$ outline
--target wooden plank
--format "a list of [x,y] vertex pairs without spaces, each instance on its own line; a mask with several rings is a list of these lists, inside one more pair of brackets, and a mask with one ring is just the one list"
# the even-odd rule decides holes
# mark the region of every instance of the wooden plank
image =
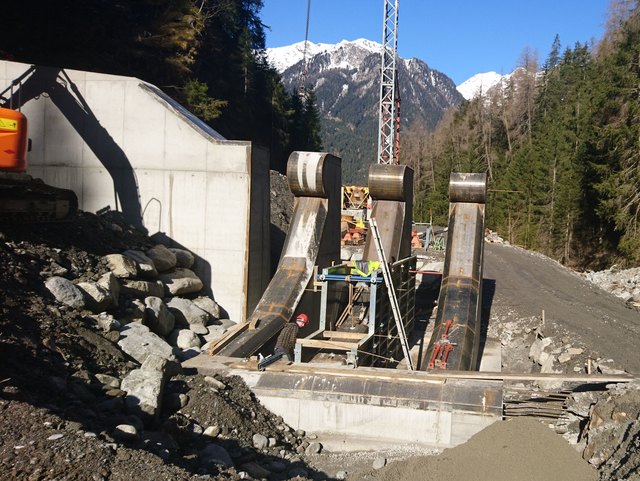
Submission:
[[325,349],[331,349],[350,350],[358,347],[357,343],[350,342],[336,341],[332,341],[316,339],[298,339],[297,343],[301,344],[303,347],[307,347]]
[[353,339],[360,340],[369,334],[367,333],[348,332],[338,331],[328,331],[326,330],[322,332],[322,337],[330,339]]
[[[383,380],[394,380],[406,382],[442,382],[448,379],[460,379],[498,381],[542,381],[549,380],[580,383],[597,383],[601,384],[616,382],[624,383],[634,381],[635,377],[631,375],[603,375],[539,373],[515,373],[435,370],[429,372],[396,370],[383,368],[359,367],[357,369],[316,367],[311,364],[294,364],[289,366],[279,366],[269,369],[270,371],[335,376],[341,377],[372,378]],[[235,363],[229,367],[244,369],[249,367],[251,363]]]

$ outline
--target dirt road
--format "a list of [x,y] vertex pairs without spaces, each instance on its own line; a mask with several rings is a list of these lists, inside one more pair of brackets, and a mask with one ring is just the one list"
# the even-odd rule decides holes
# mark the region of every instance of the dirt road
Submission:
[[491,300],[491,313],[515,311],[521,316],[540,316],[544,309],[547,321],[565,329],[578,341],[594,352],[611,359],[621,368],[636,374],[640,373],[640,358],[637,354],[640,343],[640,312],[626,307],[621,300],[586,281],[576,274],[547,257],[515,247],[496,244],[485,244],[484,272],[485,298]]

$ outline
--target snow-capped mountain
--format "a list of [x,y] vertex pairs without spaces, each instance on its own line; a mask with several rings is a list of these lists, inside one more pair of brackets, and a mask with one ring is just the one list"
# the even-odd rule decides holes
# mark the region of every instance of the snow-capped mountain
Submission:
[[[343,49],[351,45],[359,47],[364,51],[369,53],[381,53],[381,44],[362,38],[351,42],[344,40],[336,44],[315,43],[308,41],[306,43],[306,49],[307,59],[311,59],[316,55],[323,53],[327,53],[333,57],[338,59],[336,65],[346,60],[343,54]],[[278,72],[282,73],[289,68],[295,65],[303,59],[305,46],[305,42],[303,41],[287,46],[266,49],[267,57],[270,63]]]
[[457,86],[457,90],[466,100],[470,100],[479,95],[484,95],[492,88],[501,82],[508,79],[510,75],[502,75],[492,71],[490,72],[478,73]]
[[[343,176],[346,181],[366,182],[366,171],[376,157],[382,45],[364,38],[353,41],[342,41],[336,44],[321,44],[307,43],[307,68],[306,85],[314,88],[322,126],[321,136],[325,150],[343,157]],[[418,58],[405,59],[399,58],[397,63],[398,83],[401,101],[401,129],[419,125],[430,129],[434,128],[446,110],[465,101],[452,80],[444,74],[431,68]],[[265,50],[268,60],[280,73],[285,86],[290,92],[299,87],[301,79],[304,41],[293,45]]]

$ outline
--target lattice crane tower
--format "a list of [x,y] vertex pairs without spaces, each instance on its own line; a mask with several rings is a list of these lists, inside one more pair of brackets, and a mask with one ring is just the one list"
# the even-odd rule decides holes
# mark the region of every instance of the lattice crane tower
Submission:
[[400,97],[397,82],[397,48],[398,14],[399,0],[384,0],[383,39],[380,98],[379,127],[378,156],[378,163],[385,164],[399,164],[400,107]]

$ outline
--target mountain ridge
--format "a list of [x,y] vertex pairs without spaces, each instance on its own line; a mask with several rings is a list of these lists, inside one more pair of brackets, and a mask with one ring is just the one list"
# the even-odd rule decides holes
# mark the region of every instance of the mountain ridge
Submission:
[[[336,44],[321,44],[307,43],[306,84],[313,88],[322,126],[321,138],[325,149],[343,157],[343,176],[347,182],[365,182],[369,164],[376,161],[380,79],[380,57],[381,45],[367,39],[359,39],[355,41],[343,41]],[[423,61],[416,58],[404,59],[399,57],[397,62],[399,91],[402,100],[401,113],[402,130],[419,125],[429,130],[435,128],[447,109],[461,104],[464,100],[451,79],[443,73],[431,68]],[[267,57],[272,65],[280,72],[285,88],[291,92],[299,88],[304,48],[304,41],[290,46],[267,50]]]

